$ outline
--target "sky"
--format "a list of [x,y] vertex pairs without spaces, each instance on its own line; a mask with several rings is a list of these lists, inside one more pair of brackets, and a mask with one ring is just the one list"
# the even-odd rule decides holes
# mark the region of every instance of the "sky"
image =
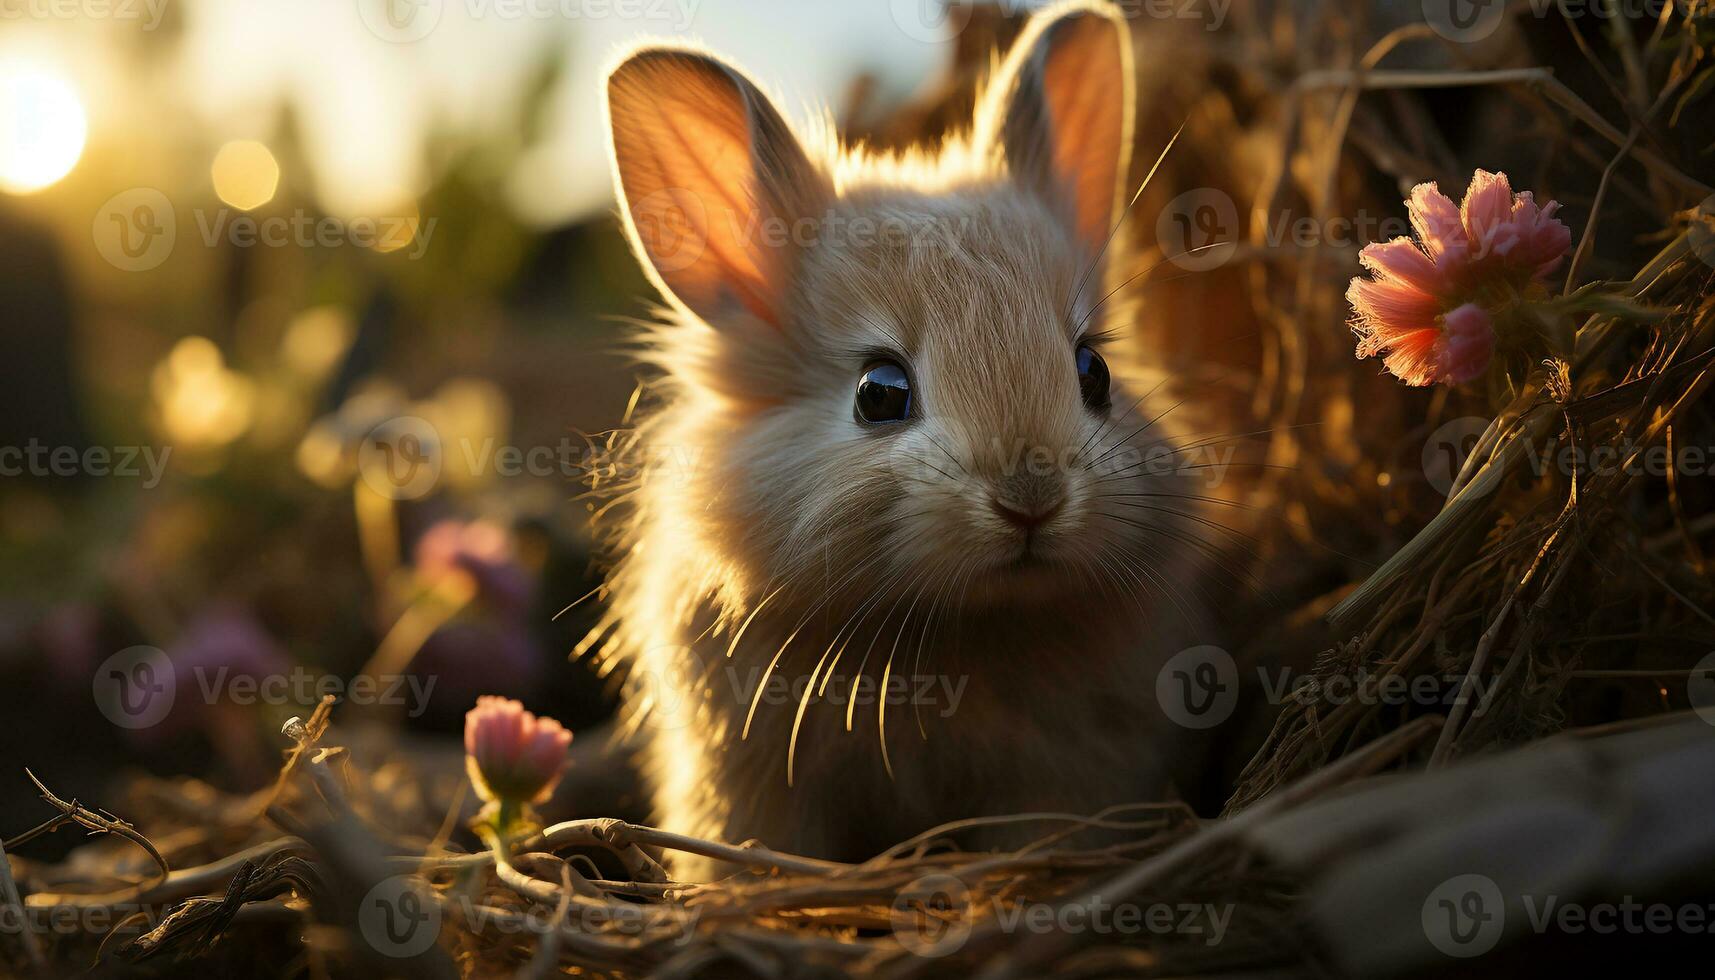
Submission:
[[764,84],[788,96],[781,109],[799,118],[842,95],[855,76],[871,71],[882,81],[881,98],[902,101],[928,83],[945,62],[952,32],[930,0],[152,0],[186,3],[178,82],[192,111],[227,138],[265,138],[280,100],[290,100],[303,125],[318,198],[331,212],[356,214],[423,191],[432,178],[421,150],[431,130],[448,130],[477,144],[510,145],[520,129],[517,103],[544,57],[557,49],[567,55],[566,70],[546,104],[539,142],[513,157],[499,176],[507,200],[523,220],[543,225],[575,220],[608,206],[611,195],[600,116],[600,78],[622,47],[648,35],[700,41],[743,66]]

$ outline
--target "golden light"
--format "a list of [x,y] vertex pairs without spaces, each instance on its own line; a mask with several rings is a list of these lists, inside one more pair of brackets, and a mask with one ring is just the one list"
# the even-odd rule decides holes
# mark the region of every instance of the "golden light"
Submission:
[[207,338],[192,336],[181,340],[153,372],[151,383],[163,429],[177,442],[193,449],[213,448],[229,444],[248,429],[254,417],[256,396],[254,383],[242,374],[228,369],[218,348]]
[[218,151],[211,167],[211,177],[217,196],[228,205],[247,211],[259,207],[272,199],[276,191],[281,170],[271,151],[263,143],[247,140],[228,142]]
[[415,202],[407,201],[397,208],[390,209],[385,216],[374,219],[376,228],[375,248],[378,252],[389,253],[404,248],[418,237],[421,220],[420,213]]
[[310,380],[319,379],[334,369],[345,355],[355,335],[355,325],[348,314],[340,307],[328,305],[309,309],[298,314],[289,325],[282,339],[282,355],[285,362],[297,375]]
[[[430,399],[417,403],[412,410],[428,423],[447,445],[465,447],[463,459],[468,459],[473,447],[498,444],[504,438],[511,425],[511,407],[505,392],[491,381],[478,378],[454,378],[442,384]],[[447,466],[441,477],[456,487],[474,487],[494,475],[492,468],[480,466]]]
[[87,135],[87,120],[83,107],[72,87],[64,80],[47,72],[31,69],[0,69],[0,190],[17,194],[32,193],[54,184],[71,171],[81,156]]
[[349,481],[350,469],[345,442],[334,423],[323,420],[312,425],[299,445],[296,454],[296,461],[301,472],[324,488],[333,489]]

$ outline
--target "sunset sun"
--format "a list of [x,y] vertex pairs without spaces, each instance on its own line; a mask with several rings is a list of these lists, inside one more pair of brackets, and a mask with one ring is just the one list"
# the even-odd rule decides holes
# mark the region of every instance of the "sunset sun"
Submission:
[[30,193],[48,187],[64,177],[76,164],[82,152],[87,134],[86,115],[75,91],[62,78],[36,69],[0,73],[0,190],[16,194]]

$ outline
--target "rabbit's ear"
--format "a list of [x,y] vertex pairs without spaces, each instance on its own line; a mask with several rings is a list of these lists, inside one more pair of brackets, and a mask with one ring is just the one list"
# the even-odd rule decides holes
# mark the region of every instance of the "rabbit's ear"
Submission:
[[978,138],[1000,149],[1014,178],[1045,195],[1063,214],[1092,257],[1103,250],[1115,222],[1129,164],[1134,112],[1132,56],[1128,27],[1116,10],[1091,3],[1076,3],[1037,14],[1013,48],[989,92],[989,99],[978,119]]
[[607,79],[607,110],[621,207],[630,238],[663,290],[706,322],[746,312],[777,327],[781,325],[791,260],[792,224],[822,205],[825,182],[784,120],[758,88],[737,71],[704,54],[678,49],[649,47],[626,58]]

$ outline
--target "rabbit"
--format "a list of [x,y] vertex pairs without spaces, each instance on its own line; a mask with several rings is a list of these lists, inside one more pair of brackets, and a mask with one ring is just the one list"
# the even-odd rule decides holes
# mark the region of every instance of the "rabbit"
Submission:
[[[668,304],[637,345],[656,376],[605,472],[619,499],[605,510],[608,610],[579,648],[625,676],[629,717],[641,737],[656,822],[668,831],[839,861],[862,860],[949,820],[1034,812],[1083,814],[1171,797],[1161,747],[1157,673],[1173,652],[1211,637],[1214,604],[1203,588],[1219,556],[1202,516],[1221,491],[1182,463],[1198,428],[1194,402],[1171,377],[1113,355],[1127,324],[1127,247],[1116,231],[1125,208],[1135,103],[1128,27],[1110,7],[1073,1],[1038,12],[984,89],[970,130],[939,147],[888,154],[841,146],[826,122],[798,131],[742,71],[696,47],[652,43],[627,53],[606,80],[608,133],[622,220],[640,264]],[[1013,847],[1044,835],[1043,826],[1001,822],[958,838],[963,847]],[[673,868],[686,881],[731,870],[706,858],[682,857]]]

